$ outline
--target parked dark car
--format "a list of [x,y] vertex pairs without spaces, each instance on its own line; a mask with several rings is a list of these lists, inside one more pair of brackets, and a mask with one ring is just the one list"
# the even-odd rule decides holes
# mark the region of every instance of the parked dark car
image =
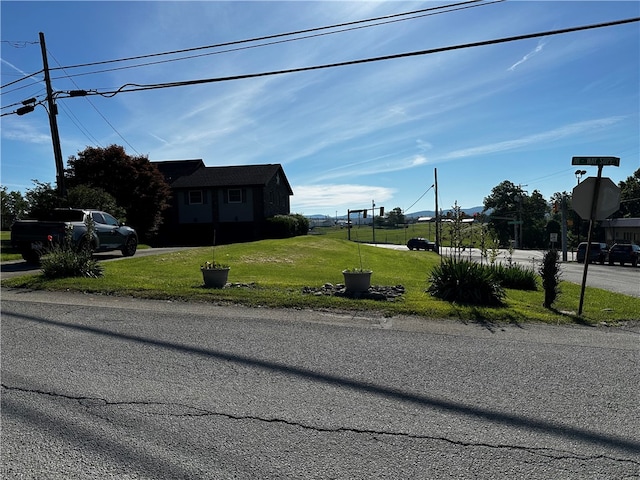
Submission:
[[616,243],[610,248],[608,256],[608,262],[610,266],[617,262],[619,262],[622,267],[625,263],[629,263],[636,268],[638,264],[640,256],[640,246],[630,243],[626,244],[620,243]]
[[[606,243],[591,242],[591,246],[589,254],[588,262],[590,263],[597,262],[601,264],[604,264],[607,258],[608,251],[608,247]],[[576,258],[577,262],[582,263],[585,261],[585,254],[586,250],[587,242],[583,242],[578,245]]]
[[422,249],[426,251],[426,250],[430,250],[435,251],[435,243],[432,242],[424,238],[416,237],[417,238],[412,238],[407,242],[407,246],[410,250],[414,250],[414,249],[418,250]]

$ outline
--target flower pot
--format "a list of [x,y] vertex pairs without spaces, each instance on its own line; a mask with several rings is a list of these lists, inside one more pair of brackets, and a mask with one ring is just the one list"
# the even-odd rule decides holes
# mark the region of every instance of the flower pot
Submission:
[[202,273],[205,287],[210,288],[222,288],[226,285],[230,268],[229,266],[224,268],[201,268]]
[[346,270],[342,272],[344,277],[344,282],[346,290],[350,292],[365,292],[369,290],[371,282],[372,271],[346,271]]

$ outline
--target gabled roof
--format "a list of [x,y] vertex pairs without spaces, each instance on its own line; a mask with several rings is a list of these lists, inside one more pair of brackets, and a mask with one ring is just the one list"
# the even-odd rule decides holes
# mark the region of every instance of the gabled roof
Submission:
[[640,227],[640,218],[628,217],[624,218],[607,219],[602,221],[602,225],[605,227],[618,228],[635,228]]
[[170,185],[179,178],[191,174],[200,168],[205,166],[205,165],[202,159],[196,159],[192,160],[161,161],[152,162],[164,176],[166,182]]
[[262,164],[260,165],[226,166],[214,167],[210,167],[202,166],[189,175],[184,176],[176,180],[171,184],[172,188],[192,188],[215,187],[235,187],[264,186],[269,182],[277,175],[287,188],[291,196],[293,192],[280,164]]

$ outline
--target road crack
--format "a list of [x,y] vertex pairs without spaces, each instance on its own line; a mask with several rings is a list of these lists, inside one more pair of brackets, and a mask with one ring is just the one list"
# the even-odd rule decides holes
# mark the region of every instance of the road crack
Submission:
[[603,460],[628,464],[640,467],[640,462],[629,458],[620,458],[605,454],[583,455],[573,452],[545,447],[534,447],[508,444],[462,441],[440,436],[426,435],[404,432],[348,427],[327,427],[279,418],[271,418],[252,415],[241,415],[214,411],[173,402],[121,401],[116,402],[97,397],[79,396],[41,390],[16,387],[0,384],[3,390],[34,394],[74,401],[87,408],[113,407],[127,407],[143,415],[171,417],[219,417],[237,421],[251,421],[283,425],[321,433],[348,433],[362,435],[369,435],[382,441],[385,438],[400,438],[444,442],[458,447],[481,448],[520,451],[558,461],[567,460],[592,461]]

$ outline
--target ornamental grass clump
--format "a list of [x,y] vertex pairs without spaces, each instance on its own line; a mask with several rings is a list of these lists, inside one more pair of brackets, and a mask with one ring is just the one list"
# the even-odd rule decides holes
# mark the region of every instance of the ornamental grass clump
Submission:
[[[103,267],[97,261],[92,258],[92,252],[90,242],[80,242],[81,248],[74,247],[72,240],[72,228],[67,228],[62,242],[55,245],[50,237],[50,247],[47,254],[40,258],[41,268],[44,276],[49,279],[75,277],[97,278],[103,276]],[[87,222],[87,237],[92,238],[94,227],[92,220]]]
[[504,289],[494,276],[490,269],[480,264],[471,261],[453,258],[444,258],[441,264],[434,267],[429,277],[430,285],[426,291],[433,296],[451,302],[466,304],[488,306],[501,306],[506,294]]
[[529,290],[533,291],[537,290],[538,285],[537,282],[538,276],[532,267],[528,267],[513,263],[506,265],[500,263],[498,264],[492,264],[488,266],[495,280],[496,280],[505,288],[521,290]]

